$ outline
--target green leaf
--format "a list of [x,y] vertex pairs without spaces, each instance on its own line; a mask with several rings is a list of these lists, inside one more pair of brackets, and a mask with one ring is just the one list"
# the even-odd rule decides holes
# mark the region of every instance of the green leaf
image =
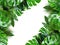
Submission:
[[6,35],[9,36],[14,36],[11,30],[7,29],[6,29],[4,30],[3,30]]
[[[49,16],[49,20],[48,18],[50,27],[51,28],[55,30],[60,30],[60,18],[59,14],[52,14]],[[52,28],[52,26],[53,26],[53,27]]]
[[9,27],[0,27],[0,30],[5,34],[7,35],[5,36],[13,36],[13,34],[11,30],[9,29],[7,28]]
[[9,26],[10,24],[10,18],[8,16],[7,12],[3,10],[0,10],[0,26],[5,27]]
[[20,9],[18,9],[14,12],[19,16],[21,16],[22,13]]
[[49,10],[53,10],[53,8],[48,5],[43,7],[45,8],[45,9],[49,11]]
[[24,44],[27,45],[39,45],[36,39],[31,39],[33,40],[29,40],[28,43]]
[[31,45],[28,43],[24,44],[27,45]]
[[[0,33],[0,45],[7,45],[8,38],[9,36],[13,36],[12,32],[9,30],[9,26],[12,25],[14,28],[15,20],[18,20],[17,16],[21,16],[23,12],[22,11],[26,10],[24,9],[29,9],[31,5],[32,6],[37,5],[38,2],[39,4],[40,0],[21,0],[23,1],[19,0],[0,0],[0,30],[1,28]],[[33,45],[31,44],[35,45],[39,45],[37,40],[36,39],[32,39],[32,43],[30,42],[31,43],[26,43],[26,45]]]
[[59,45],[60,44],[59,41],[60,43],[59,38],[60,38],[59,34],[55,34],[57,33],[53,34],[52,34],[46,37],[42,43],[42,45],[46,45],[44,44],[49,45]]
[[0,45],[7,45],[8,38],[7,37],[5,33],[1,30],[0,31]]
[[35,5],[41,1],[42,0],[27,0],[27,2],[28,6],[32,6]]
[[[1,21],[0,20],[1,24],[0,25],[6,27],[10,25],[10,23],[13,27],[14,25],[14,20],[18,20],[17,16],[21,16],[22,15],[22,11],[26,9],[29,9],[28,2],[32,3],[32,6],[38,4],[36,3],[40,2],[40,0],[36,1],[38,0],[34,1],[36,0],[21,0],[23,1],[17,0],[10,0],[6,1],[8,0],[3,1],[1,0],[0,4],[1,2],[0,7],[0,11],[1,17],[0,15]],[[4,12],[4,13],[3,14],[3,12]],[[6,19],[6,17],[7,17],[7,18]],[[7,24],[7,25],[6,26],[6,24]]]
[[48,0],[50,6],[55,10],[60,11],[60,0]]
[[46,23],[49,24],[48,19],[48,17],[44,16],[45,18]]
[[36,0],[37,4],[38,3],[42,0]]
[[11,24],[14,28],[14,21],[15,20],[11,19]]
[[45,8],[47,12],[54,13],[58,13],[59,11],[54,9],[49,5],[48,5],[43,8]]

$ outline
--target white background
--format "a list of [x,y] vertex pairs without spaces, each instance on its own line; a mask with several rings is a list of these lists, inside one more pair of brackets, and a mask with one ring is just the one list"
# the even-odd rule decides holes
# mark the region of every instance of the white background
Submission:
[[43,7],[46,5],[48,0],[41,0],[41,2],[36,6],[34,6],[30,9],[23,12],[25,13],[21,14],[23,15],[17,18],[20,20],[15,22],[15,26],[14,27],[10,27],[12,30],[14,34],[14,36],[9,38],[8,43],[8,45],[25,45],[25,44],[27,41],[32,39],[34,35],[37,35],[39,30],[43,25],[42,26],[42,22],[44,22],[44,16],[48,14],[47,13]]

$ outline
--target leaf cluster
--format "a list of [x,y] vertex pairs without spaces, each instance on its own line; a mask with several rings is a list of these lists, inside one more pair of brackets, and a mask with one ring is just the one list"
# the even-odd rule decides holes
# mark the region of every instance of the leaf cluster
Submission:
[[1,25],[0,26],[6,27],[10,25],[14,26],[14,21],[19,19],[16,17],[18,16],[22,16],[20,15],[24,12],[21,12],[25,10],[25,9],[29,9],[29,7],[35,5],[41,1],[39,0],[21,0],[23,1],[19,0],[1,0],[0,3],[0,16],[1,14],[0,19]]
[[[32,38],[36,38],[34,39],[38,41],[37,42],[33,41],[36,43],[38,42],[39,45],[60,45],[60,39],[59,41],[60,37],[60,0],[48,0],[48,5],[44,7],[46,10],[50,12],[50,14],[47,18],[47,16],[44,16],[45,20],[45,23],[43,23],[44,26],[40,29],[38,34],[34,37]],[[30,43],[25,45],[34,45],[36,44],[32,44],[32,43],[28,41]],[[31,41],[32,41],[32,40],[31,39]]]
[[34,6],[42,0],[0,0],[0,45],[7,45],[8,39],[9,36],[13,36],[12,31],[10,31],[9,26],[11,26],[11,24],[14,28],[15,21],[18,21],[18,16],[21,16],[22,15],[24,10],[29,9],[30,9],[31,6]]

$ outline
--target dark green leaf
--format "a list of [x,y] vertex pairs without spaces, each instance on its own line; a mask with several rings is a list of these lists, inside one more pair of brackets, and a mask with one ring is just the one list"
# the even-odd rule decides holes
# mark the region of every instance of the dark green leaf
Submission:
[[11,24],[14,28],[14,21],[15,20],[11,19]]
[[48,19],[48,17],[44,16],[45,18],[46,23],[49,24]]

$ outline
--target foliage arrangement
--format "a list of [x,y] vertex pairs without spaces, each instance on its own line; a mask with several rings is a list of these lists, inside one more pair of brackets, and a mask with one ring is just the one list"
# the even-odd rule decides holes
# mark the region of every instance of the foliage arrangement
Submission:
[[31,6],[35,6],[36,4],[40,2],[40,0],[0,0],[0,45],[7,45],[8,43],[7,44],[8,40],[8,37],[13,36],[13,34],[11,30],[8,28],[12,25],[14,28],[14,24],[15,20],[18,21],[18,20],[17,16],[21,16],[22,15],[24,10],[29,9],[30,9]]
[[33,39],[28,41],[25,45],[60,45],[60,39],[59,41],[60,37],[60,0],[48,0],[48,5],[44,7],[46,10],[46,11],[50,12],[49,16],[44,16],[45,20],[45,24],[44,22],[41,24],[45,25],[39,30],[39,34],[38,34],[34,36],[33,35]]

